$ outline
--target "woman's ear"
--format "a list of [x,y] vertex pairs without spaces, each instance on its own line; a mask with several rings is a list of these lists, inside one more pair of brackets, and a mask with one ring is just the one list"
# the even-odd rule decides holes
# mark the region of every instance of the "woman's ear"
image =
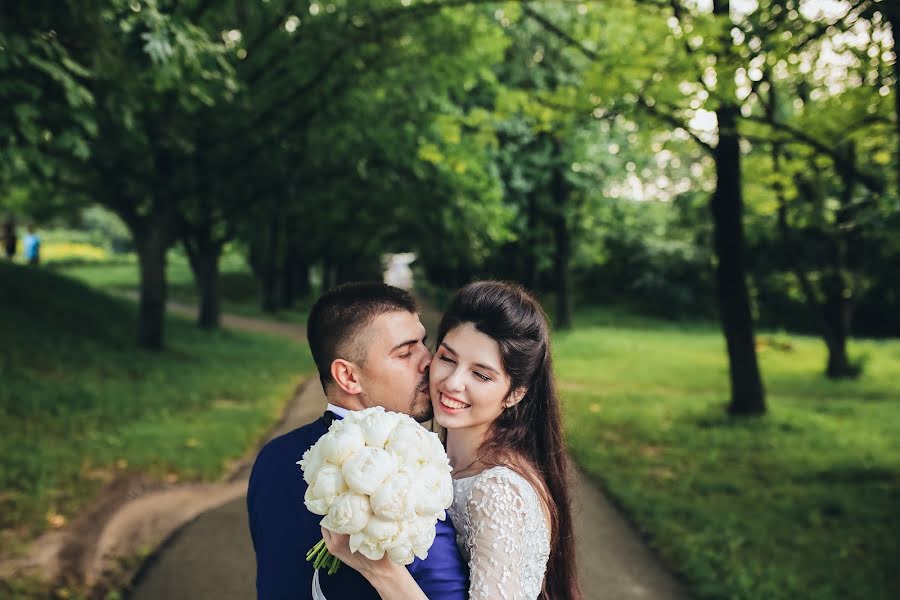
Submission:
[[356,365],[343,359],[335,359],[331,365],[331,374],[333,379],[342,391],[350,395],[358,395],[363,391],[356,374]]
[[504,408],[509,408],[519,403],[524,397],[527,393],[528,389],[524,387],[520,387],[512,391],[510,395],[504,402]]

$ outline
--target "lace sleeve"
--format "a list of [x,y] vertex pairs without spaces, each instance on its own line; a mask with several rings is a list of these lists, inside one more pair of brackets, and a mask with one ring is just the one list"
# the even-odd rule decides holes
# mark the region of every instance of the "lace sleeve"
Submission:
[[537,495],[526,481],[507,472],[490,473],[475,483],[468,501],[471,529],[469,539],[470,599],[500,598],[510,600],[536,598],[540,590],[549,551],[548,533]]

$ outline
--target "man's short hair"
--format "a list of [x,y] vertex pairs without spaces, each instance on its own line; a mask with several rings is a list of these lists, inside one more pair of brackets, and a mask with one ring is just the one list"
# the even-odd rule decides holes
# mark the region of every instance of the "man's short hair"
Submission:
[[368,348],[368,342],[363,335],[365,328],[377,317],[384,313],[402,311],[417,313],[416,302],[407,291],[382,283],[374,282],[352,282],[335,287],[321,296],[313,306],[307,321],[307,339],[319,373],[319,377],[325,392],[333,381],[331,374],[331,363],[338,358],[361,364],[365,360]]

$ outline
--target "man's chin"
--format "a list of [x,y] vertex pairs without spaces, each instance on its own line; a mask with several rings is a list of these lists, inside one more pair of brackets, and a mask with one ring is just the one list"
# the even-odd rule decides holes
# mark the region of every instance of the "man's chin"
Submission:
[[434,410],[428,393],[421,392],[416,394],[413,406],[413,411],[410,415],[413,419],[420,423],[432,420],[434,417]]

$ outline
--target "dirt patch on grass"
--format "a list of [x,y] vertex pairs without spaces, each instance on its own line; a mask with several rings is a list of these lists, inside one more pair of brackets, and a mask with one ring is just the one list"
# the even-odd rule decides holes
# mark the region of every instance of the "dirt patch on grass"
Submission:
[[[245,494],[250,468],[259,448],[257,447],[233,464],[221,482],[211,483],[179,483],[159,481],[139,473],[119,474],[105,486],[87,510],[62,528],[47,532],[31,543],[26,553],[22,557],[0,558],[0,580],[19,579],[41,580],[54,588],[67,588],[82,591],[92,598],[102,598],[107,590],[125,586],[134,576],[144,557],[156,549],[185,524],[207,511],[216,508]],[[297,426],[300,396],[307,386],[318,381],[311,377],[299,384],[281,419],[263,440],[268,440]]]

